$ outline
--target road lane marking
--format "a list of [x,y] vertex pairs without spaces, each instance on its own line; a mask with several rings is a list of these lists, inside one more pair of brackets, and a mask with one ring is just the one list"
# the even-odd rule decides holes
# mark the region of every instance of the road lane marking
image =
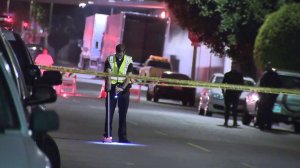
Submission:
[[243,166],[247,167],[248,168],[256,168],[256,167],[246,163],[243,162],[239,163]]
[[138,126],[138,123],[128,120],[128,124],[129,123],[135,126]]
[[165,133],[157,130],[153,132],[155,132],[155,133],[160,135],[167,136],[169,135]]
[[207,152],[212,152],[210,150],[206,148],[192,143],[189,142],[187,143],[188,145],[201,150]]

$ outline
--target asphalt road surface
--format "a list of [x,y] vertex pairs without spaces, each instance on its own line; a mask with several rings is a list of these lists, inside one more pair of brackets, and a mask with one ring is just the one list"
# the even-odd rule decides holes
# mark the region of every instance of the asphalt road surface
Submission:
[[[223,127],[223,118],[199,116],[195,107],[183,107],[180,102],[172,101],[163,101],[159,103],[147,102],[143,96],[141,102],[137,103],[133,101],[130,104],[127,120],[128,138],[133,142],[129,144],[107,143],[101,143],[104,128],[105,108],[103,99],[98,99],[99,91],[99,85],[80,84],[77,97],[60,97],[56,103],[47,105],[48,109],[53,109],[57,111],[60,117],[60,130],[51,133],[59,147],[62,161],[62,168],[177,168],[284,168],[300,168],[300,135],[295,134],[291,131],[277,127],[272,131],[268,132],[264,132],[250,126],[244,126],[239,122],[240,126],[238,128],[228,127]],[[118,114],[116,110],[113,126],[113,140],[117,143]],[[231,120],[228,124],[233,124]]]

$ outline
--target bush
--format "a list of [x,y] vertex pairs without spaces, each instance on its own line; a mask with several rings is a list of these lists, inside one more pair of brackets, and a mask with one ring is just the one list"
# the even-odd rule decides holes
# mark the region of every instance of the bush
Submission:
[[271,61],[273,66],[278,69],[282,69],[296,71],[300,71],[300,4],[293,3],[286,5],[282,6],[279,10],[267,16],[266,20],[260,29],[256,38],[254,50],[254,59],[257,65],[257,67],[262,69],[266,63],[266,62]]

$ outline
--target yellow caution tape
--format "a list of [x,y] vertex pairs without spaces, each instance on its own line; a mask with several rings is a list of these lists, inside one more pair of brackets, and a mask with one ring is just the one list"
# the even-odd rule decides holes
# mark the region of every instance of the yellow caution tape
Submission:
[[186,80],[181,80],[165,78],[154,77],[150,77],[134,75],[127,76],[119,75],[113,75],[108,73],[92,71],[93,70],[82,70],[80,69],[63,67],[55,66],[47,67],[49,66],[40,66],[41,69],[48,70],[56,70],[62,72],[85,74],[93,75],[103,77],[111,76],[118,77],[127,77],[133,79],[135,79],[136,84],[153,84],[165,86],[187,87],[191,87],[194,88],[198,87],[209,88],[217,88],[224,89],[237,90],[255,92],[267,93],[282,94],[287,94],[300,95],[300,89],[288,89],[280,88],[258,87],[254,86],[236,85],[230,84],[214,83],[202,82],[198,81]]

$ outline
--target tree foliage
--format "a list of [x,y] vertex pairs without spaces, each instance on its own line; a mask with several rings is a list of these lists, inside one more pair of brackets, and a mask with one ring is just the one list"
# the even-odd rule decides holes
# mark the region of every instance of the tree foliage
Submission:
[[32,4],[32,16],[37,23],[41,24],[45,24],[43,19],[45,15],[45,10],[40,4],[35,1],[33,1]]
[[282,7],[277,11],[273,13],[268,16],[265,22],[260,29],[256,39],[254,51],[254,57],[257,64],[262,69],[266,62],[271,61],[273,66],[277,68],[283,69],[287,70],[300,71],[300,34],[300,4],[289,4]]
[[237,1],[229,0],[165,0],[170,10],[182,27],[202,35],[201,40],[204,44],[211,48],[213,52],[219,56],[223,56],[227,55],[235,61],[239,62],[245,75],[255,77],[256,73],[253,57],[253,51],[255,39],[259,28],[264,22],[266,15],[278,9],[283,4],[288,2],[284,0],[235,0]]

